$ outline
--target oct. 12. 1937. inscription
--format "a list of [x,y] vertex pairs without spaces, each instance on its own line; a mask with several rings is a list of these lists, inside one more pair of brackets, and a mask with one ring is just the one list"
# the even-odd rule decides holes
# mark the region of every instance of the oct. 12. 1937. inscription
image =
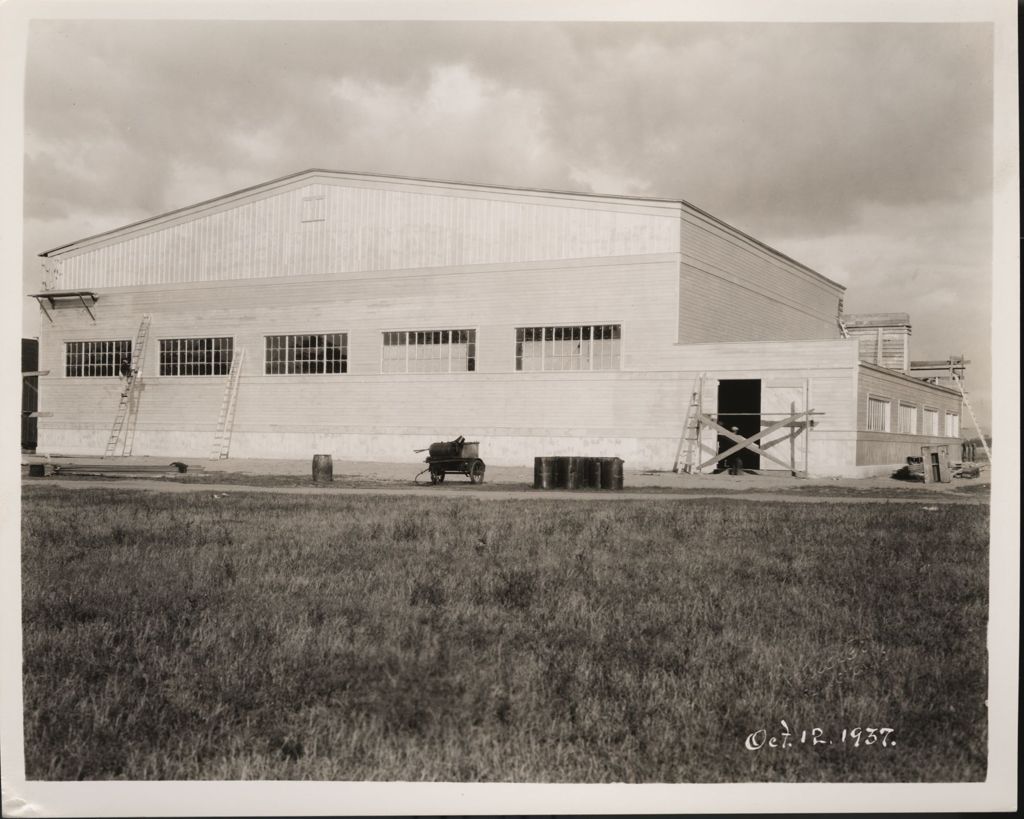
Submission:
[[786,720],[780,720],[782,730],[774,734],[769,734],[766,728],[758,729],[747,736],[744,745],[747,750],[756,751],[766,748],[773,749],[784,749],[804,745],[812,747],[826,747],[838,745],[848,747],[868,747],[873,746],[888,748],[895,746],[894,729],[889,727],[863,727],[843,728],[838,734],[828,735],[822,727],[814,727],[797,732],[790,727]]

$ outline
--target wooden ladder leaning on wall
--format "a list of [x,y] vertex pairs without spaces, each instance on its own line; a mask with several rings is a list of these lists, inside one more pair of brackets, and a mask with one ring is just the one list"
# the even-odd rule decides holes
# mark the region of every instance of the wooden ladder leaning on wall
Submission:
[[[148,337],[151,318],[150,314],[144,313],[132,348],[130,370],[121,393],[118,406],[105,449],[104,457],[115,456],[120,442],[122,456],[132,455],[135,427],[134,423],[138,405],[133,401],[140,379],[138,374],[144,360],[145,347]],[[121,437],[127,431],[122,442]]]
[[211,459],[226,459],[229,454],[230,444],[237,399],[241,368],[245,352],[244,348],[240,348],[234,352],[225,385],[225,390],[219,414],[211,452]]
[[[696,457],[700,447],[703,388],[704,379],[706,374],[700,374],[694,381],[673,466],[673,472],[692,473]],[[685,459],[683,457],[685,447]]]
[[[980,440],[989,462],[991,465],[992,459],[991,451],[986,441],[969,400],[961,379],[958,375],[954,367],[951,358],[950,371],[951,378],[961,394],[963,403],[967,410],[971,418],[974,427]],[[963,361],[964,357],[962,354],[959,360]]]

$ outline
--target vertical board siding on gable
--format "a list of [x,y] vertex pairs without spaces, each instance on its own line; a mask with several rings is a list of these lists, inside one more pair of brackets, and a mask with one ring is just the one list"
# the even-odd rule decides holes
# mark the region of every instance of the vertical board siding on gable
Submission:
[[838,338],[838,301],[843,289],[802,269],[797,265],[718,225],[699,214],[684,210],[680,239],[681,255],[678,341],[682,343],[738,341],[825,339]]
[[[652,213],[574,201],[555,205],[519,201],[513,194],[491,199],[330,184],[308,185],[147,230],[94,248],[67,253],[61,287],[105,287],[312,275],[363,270],[383,270],[652,254],[678,251],[678,211],[667,205]],[[301,222],[302,199],[309,196],[324,196],[325,220]]]

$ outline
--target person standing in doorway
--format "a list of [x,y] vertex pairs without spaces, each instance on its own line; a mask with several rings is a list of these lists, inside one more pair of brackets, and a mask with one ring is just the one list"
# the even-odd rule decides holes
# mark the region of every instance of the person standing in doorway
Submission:
[[[742,475],[743,467],[742,449],[733,454],[728,460],[729,474],[734,475]],[[731,426],[731,432],[738,437],[739,433],[739,428],[736,426]]]

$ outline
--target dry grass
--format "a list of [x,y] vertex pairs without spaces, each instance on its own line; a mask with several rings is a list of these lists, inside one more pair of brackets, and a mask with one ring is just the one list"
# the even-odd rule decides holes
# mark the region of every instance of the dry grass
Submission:
[[[984,779],[986,734],[987,511],[983,507],[769,503],[715,501],[575,503],[321,496],[164,494],[36,487],[24,492],[25,764],[32,779],[342,779],[532,781],[951,781]],[[743,739],[758,727],[772,731],[782,718],[797,729],[892,726],[897,747],[802,746],[748,752]]]

